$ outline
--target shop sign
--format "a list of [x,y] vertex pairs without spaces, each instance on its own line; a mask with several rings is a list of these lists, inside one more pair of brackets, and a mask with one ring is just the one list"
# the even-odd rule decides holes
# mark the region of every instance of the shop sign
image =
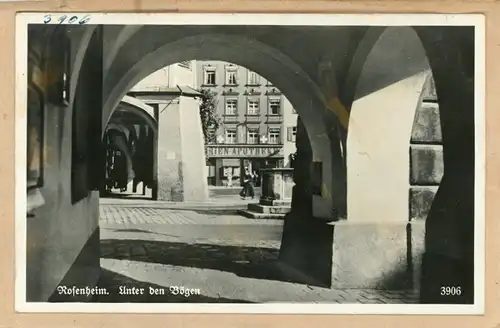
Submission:
[[252,147],[232,146],[212,147],[208,147],[207,153],[209,157],[223,157],[232,158],[237,157],[241,158],[258,157],[282,157],[281,151],[283,147]]

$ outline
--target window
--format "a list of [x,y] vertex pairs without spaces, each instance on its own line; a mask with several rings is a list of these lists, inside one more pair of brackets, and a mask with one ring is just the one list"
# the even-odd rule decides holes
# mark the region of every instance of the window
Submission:
[[296,140],[297,127],[288,127],[287,130],[287,141],[291,142],[295,142]]
[[247,105],[247,115],[259,115],[260,112],[259,107],[259,100],[257,99],[249,99]]
[[281,100],[279,99],[270,99],[269,102],[269,114],[272,115],[280,115]]
[[231,67],[226,69],[226,85],[236,85],[237,83],[237,73],[235,68]]
[[247,139],[247,143],[250,144],[258,144],[259,138],[259,133],[258,129],[249,129],[248,132]]
[[225,132],[225,143],[230,144],[235,144],[236,142],[236,129],[227,129]]
[[280,129],[278,128],[269,128],[269,143],[272,144],[279,144],[281,143],[280,136]]
[[254,72],[249,70],[247,74],[247,84],[250,85],[259,85],[259,76],[258,74]]
[[216,75],[215,68],[205,68],[204,75],[204,84],[207,85],[215,85],[216,83]]
[[227,99],[225,105],[225,115],[237,115],[237,100],[235,99]]

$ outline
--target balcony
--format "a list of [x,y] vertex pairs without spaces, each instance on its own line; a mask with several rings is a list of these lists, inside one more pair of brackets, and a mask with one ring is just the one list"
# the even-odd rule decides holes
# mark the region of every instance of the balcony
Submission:
[[239,115],[224,115],[223,118],[224,123],[238,123],[239,121]]
[[283,121],[283,116],[281,115],[267,115],[267,123],[282,123]]
[[262,118],[260,114],[252,115],[246,114],[245,117],[246,122],[249,123],[260,123],[262,120]]

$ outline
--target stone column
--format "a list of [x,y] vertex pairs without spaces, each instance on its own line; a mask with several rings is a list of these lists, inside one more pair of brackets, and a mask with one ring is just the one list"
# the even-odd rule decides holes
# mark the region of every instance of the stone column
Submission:
[[220,158],[216,158],[215,161],[215,186],[222,186],[221,172],[222,166],[222,159]]
[[[151,178],[152,200],[158,200],[158,142],[159,132],[160,128],[158,123],[157,124],[157,129],[156,133],[150,128],[148,128],[148,139],[150,143],[152,160],[151,171]],[[158,104],[154,104],[154,116],[156,121],[159,122],[159,108]]]
[[199,114],[199,106],[197,100],[187,97],[181,96],[177,98],[160,105],[159,109],[158,130],[158,163],[157,167],[158,177],[158,200],[179,201],[207,201],[208,193],[203,136]]
[[127,179],[127,192],[129,188],[130,189],[135,173],[133,169],[133,162],[131,152],[125,135],[120,135],[122,136],[115,136],[114,139],[114,143],[120,150],[124,155],[126,159]]
[[339,185],[331,187],[339,189],[334,190],[325,185],[324,181],[313,178],[313,161],[313,150],[308,133],[300,117],[297,123],[296,145],[297,151],[297,156],[294,162],[294,170],[293,174],[295,183],[292,194],[292,210],[285,218],[282,242],[280,250],[280,261],[293,270],[287,270],[299,282],[327,287],[331,287],[337,282],[335,266],[338,261],[334,258],[333,253],[336,232],[332,223],[315,216],[315,209],[318,205],[317,198],[326,197],[332,197],[332,203],[337,214],[345,209],[345,195],[342,197],[342,192],[345,188],[341,181],[345,181],[344,170],[338,167],[343,163],[340,151],[340,142],[334,128],[330,138],[337,142],[330,150],[332,154],[330,170],[334,181],[339,181]]
[[[377,43],[364,61],[359,63],[361,73],[354,84],[356,99],[355,105],[341,104],[335,93],[327,94],[329,107],[323,116],[330,144],[332,185],[324,186],[325,177],[316,178],[316,173],[322,171],[319,162],[311,163],[301,169],[300,176],[307,180],[312,200],[311,212],[303,203],[311,198],[301,195],[292,201],[292,211],[286,220],[282,248],[280,257],[289,264],[315,279],[318,283],[337,288],[409,289],[412,285],[412,255],[414,240],[423,239],[423,224],[414,228],[408,227],[408,149],[414,115],[429,66],[417,34],[410,28],[394,28],[381,43]],[[318,217],[318,199],[326,196],[330,197],[338,219],[328,222]],[[344,133],[348,127],[349,133],[348,179],[346,184],[346,171]],[[392,44],[397,46],[391,59],[397,69],[387,68],[387,48]],[[340,114],[351,107],[350,120],[342,120],[343,125],[339,126]],[[297,135],[297,147],[299,155],[304,146]],[[412,53],[411,61],[405,55]],[[398,178],[387,182],[393,175]],[[293,172],[298,175],[299,167]]]
[[[332,256],[332,286],[340,288],[371,288],[395,290],[414,287],[415,265],[423,249],[424,222],[408,223],[409,167],[409,146],[416,108],[420,105],[422,91],[430,71],[426,53],[415,31],[409,27],[389,27],[376,39],[361,61],[362,50],[358,47],[359,60],[350,70],[357,73],[350,77],[357,81],[351,85],[352,90],[342,89],[344,94],[353,94],[352,103],[341,104],[349,110],[348,131],[346,144],[347,188],[347,220],[334,223],[334,242]],[[391,62],[390,68],[384,63]]]
[[333,234],[333,228],[323,221],[313,217],[313,200],[311,171],[313,156],[311,145],[303,121],[299,118],[297,124],[296,146],[297,150],[297,156],[294,166],[293,179],[295,183],[292,192],[291,212],[286,215],[284,224],[282,241],[280,249],[279,259],[286,266],[294,269],[290,272],[295,272],[294,277],[297,281],[319,285],[330,286],[331,282],[331,269]]
[[297,123],[296,143],[297,155],[294,165],[293,179],[295,183],[292,193],[292,210],[302,213],[312,213],[312,203],[311,180],[312,149],[307,132],[300,118],[298,118]]
[[[439,30],[422,28],[418,30],[426,48],[433,71],[439,103],[443,145],[444,171],[441,183],[426,221],[425,250],[423,257],[420,299],[422,303],[473,303],[474,289],[474,174],[475,157],[474,132],[474,27],[446,27]],[[442,286],[461,287],[461,295],[444,296],[440,295]]]

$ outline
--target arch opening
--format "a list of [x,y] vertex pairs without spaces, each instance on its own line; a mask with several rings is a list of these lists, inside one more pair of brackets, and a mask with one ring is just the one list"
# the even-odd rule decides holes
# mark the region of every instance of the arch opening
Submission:
[[[347,144],[348,215],[350,220],[365,221],[375,217],[382,221],[405,222],[409,217],[408,195],[410,184],[409,178],[410,173],[409,142],[417,109],[421,103],[421,93],[431,71],[425,50],[416,32],[410,27],[388,27],[382,33],[369,52],[360,71],[353,102],[351,108]],[[390,68],[386,65],[390,62]]]
[[[233,63],[248,68],[268,80],[288,98],[300,117],[305,127],[312,150],[312,162],[321,163],[319,175],[321,177],[317,187],[319,191],[316,200],[319,215],[331,219],[336,219],[335,205],[335,195],[330,194],[332,190],[339,190],[339,186],[334,186],[332,150],[329,134],[331,127],[326,127],[327,122],[322,118],[325,114],[325,101],[322,94],[316,84],[291,60],[273,48],[254,40],[223,34],[203,34],[197,36],[187,37],[164,45],[152,52],[138,55],[132,67],[124,72],[117,74],[112,63],[106,81],[116,81],[104,103],[104,113],[103,119],[106,123],[117,102],[125,96],[128,91],[142,79],[166,66],[183,61],[196,60],[215,60]],[[121,67],[121,63],[116,63],[116,67]],[[118,53],[115,58],[120,58]]]
[[103,138],[105,150],[105,158],[106,172],[104,185],[101,191],[101,197],[116,197],[130,189],[134,195],[137,191],[138,187],[142,187],[142,196],[147,198],[153,196],[148,193],[147,187],[153,187],[154,165],[153,157],[155,154],[154,147],[158,132],[158,127],[153,108],[137,99],[129,96],[125,96],[114,111],[105,129]]

